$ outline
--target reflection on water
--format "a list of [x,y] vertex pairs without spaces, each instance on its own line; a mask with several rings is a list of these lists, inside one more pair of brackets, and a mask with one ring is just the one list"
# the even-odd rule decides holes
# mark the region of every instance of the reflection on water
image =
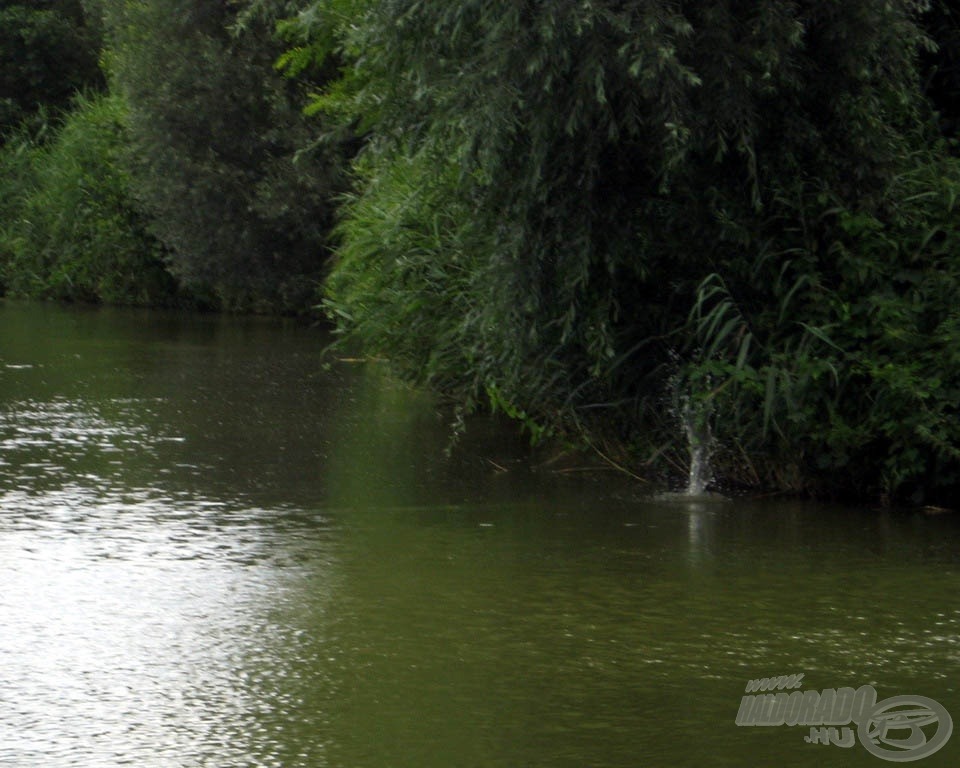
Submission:
[[[739,728],[733,723],[747,679],[803,672],[811,689],[873,683],[882,697],[908,693],[933,697],[959,718],[960,629],[958,524],[955,518],[780,502],[680,503],[643,498],[628,482],[608,475],[554,473],[503,425],[479,419],[448,458],[448,418],[427,398],[389,383],[376,368],[322,367],[320,332],[275,322],[13,305],[0,309],[0,766],[412,766],[608,766],[877,765],[867,751],[804,744],[802,728]],[[955,765],[960,751],[953,742],[923,765]]]
[[[296,640],[289,626],[275,620],[274,611],[290,599],[291,567],[309,558],[315,569],[326,559],[324,526],[318,523],[316,541],[268,534],[252,511],[216,522],[204,520],[211,510],[183,508],[174,514],[163,498],[88,498],[76,488],[63,493],[41,500],[46,509],[37,510],[38,499],[12,499],[14,525],[3,527],[0,551],[4,589],[0,599],[0,614],[6,619],[1,647],[5,732],[16,736],[0,746],[0,758],[9,757],[11,765],[114,765],[138,757],[142,765],[183,765],[188,756],[216,755],[223,765],[241,764],[257,753],[267,765],[280,750],[257,718],[271,683],[250,676],[265,661],[289,671]],[[281,716],[294,710],[298,702],[274,698],[268,702]],[[282,558],[272,558],[267,550],[274,541],[283,550]]]

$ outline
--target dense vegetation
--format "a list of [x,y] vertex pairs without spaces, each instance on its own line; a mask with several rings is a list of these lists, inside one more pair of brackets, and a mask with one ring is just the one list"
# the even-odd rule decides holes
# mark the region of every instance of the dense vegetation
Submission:
[[214,294],[219,304],[225,308],[299,310],[314,304],[333,213],[333,198],[342,188],[344,154],[337,136],[315,131],[302,114],[304,87],[279,76],[273,65],[283,49],[273,32],[279,14],[293,11],[286,3],[260,3],[249,7],[212,0],[151,0],[140,4],[103,0],[111,42],[110,61],[113,86],[130,104],[131,165],[136,195],[152,218],[154,232],[171,251],[170,270],[185,285]]
[[[221,307],[301,311],[320,300],[346,339],[390,360],[399,375],[446,393],[462,410],[493,407],[521,420],[536,439],[551,436],[589,446],[645,475],[684,463],[681,421],[702,437],[716,436],[714,461],[724,482],[808,492],[937,500],[960,486],[960,242],[958,238],[960,87],[960,26],[950,3],[919,0],[833,0],[517,2],[513,0],[294,0],[90,2],[74,30],[102,29],[109,96],[80,99],[69,117],[38,138],[35,126],[18,128],[4,150],[5,183],[16,192],[0,201],[0,244],[8,290],[19,294],[152,303],[187,291]],[[71,174],[81,174],[99,193],[73,200]],[[35,103],[61,109],[64,96],[53,93]],[[154,275],[149,289],[120,275]],[[77,65],[77,84],[97,83]],[[33,71],[20,54],[4,60]]]
[[[71,14],[35,10],[33,5],[11,5],[3,11],[13,18],[56,17],[60,36],[41,37],[23,21],[20,48],[7,48],[0,75],[18,101],[3,114],[34,116],[7,131],[9,138],[2,163],[18,172],[8,175],[0,242],[7,291],[14,295],[154,304],[186,301],[231,310],[302,312],[316,304],[316,288],[326,256],[336,194],[343,190],[351,136],[338,128],[323,132],[302,114],[304,89],[326,74],[320,69],[304,71],[296,82],[279,74],[273,64],[284,48],[274,29],[278,20],[294,10],[285,1],[226,4],[213,0],[147,0],[139,4],[113,0],[89,0],[83,8],[70,6]],[[104,46],[84,49],[73,79],[61,77],[50,62],[69,62],[70,40],[87,40],[86,29],[97,29]],[[158,283],[154,268],[140,270],[131,254],[167,273]],[[85,63],[91,58],[104,64],[99,78],[90,76]],[[83,90],[106,88],[110,97],[79,97]],[[141,275],[142,285],[112,273],[116,269]],[[80,192],[92,185],[98,188],[92,198]]]
[[[726,479],[810,491],[913,493],[955,483],[958,453],[956,326],[956,194],[959,175],[923,90],[921,53],[930,56],[918,4],[871,2],[649,3],[458,3],[424,0],[415,4],[319,3],[302,26],[344,19],[338,51],[354,63],[339,86],[320,97],[318,107],[350,115],[373,132],[357,168],[360,179],[340,229],[342,242],[327,288],[328,306],[343,327],[412,378],[455,393],[465,405],[488,402],[524,420],[535,436],[552,433],[591,440],[607,454],[615,448],[635,462],[656,462],[679,443],[681,418],[698,422],[696,432],[720,436],[718,460]],[[951,107],[949,51],[926,61],[944,111]],[[322,56],[331,40],[322,33],[298,54]]]
[[35,142],[25,132],[12,138],[1,160],[6,189],[0,231],[0,242],[6,247],[4,275],[7,290],[13,294],[65,300],[152,305],[173,303],[178,297],[177,287],[162,263],[162,247],[146,230],[146,222],[131,200],[130,180],[119,161],[127,140],[124,104],[114,97],[80,98],[51,141]]
[[99,85],[103,78],[97,62],[100,43],[99,26],[90,24],[79,0],[48,0],[44,2],[28,2],[24,0],[0,0],[0,135],[26,122],[35,122],[42,110],[61,109],[67,106],[78,89]]

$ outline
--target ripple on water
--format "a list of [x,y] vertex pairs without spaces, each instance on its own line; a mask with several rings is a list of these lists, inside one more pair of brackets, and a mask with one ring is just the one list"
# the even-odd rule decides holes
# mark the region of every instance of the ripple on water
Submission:
[[320,516],[247,506],[237,499],[210,499],[160,486],[128,487],[120,474],[111,474],[105,453],[142,457],[179,437],[155,434],[127,412],[134,404],[117,403],[109,417],[81,403],[66,401],[16,403],[0,414],[0,627],[1,766],[248,765],[253,754],[261,764],[280,764],[271,754],[277,745],[255,735],[263,729],[263,680],[250,672],[293,632],[277,612],[307,563],[312,574],[331,560],[329,524]]
[[138,409],[128,399],[108,400],[97,404],[61,398],[48,401],[21,401],[6,404],[0,414],[0,462],[9,483],[26,490],[57,483],[65,477],[90,476],[88,467],[95,468],[99,476],[109,476],[108,469],[119,470],[121,462],[111,462],[110,458],[137,456],[138,462],[156,455],[158,445],[170,440],[172,436],[155,434],[142,421],[149,412],[150,402]]

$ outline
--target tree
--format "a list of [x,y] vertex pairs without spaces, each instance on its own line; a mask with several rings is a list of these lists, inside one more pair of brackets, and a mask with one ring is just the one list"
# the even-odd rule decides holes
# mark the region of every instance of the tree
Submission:
[[338,138],[307,122],[300,113],[303,85],[283,78],[272,66],[281,49],[274,37],[275,18],[289,7],[282,2],[242,6],[211,0],[151,0],[135,5],[112,0],[103,0],[111,44],[109,58],[112,82],[129,102],[134,189],[153,217],[155,233],[171,252],[169,267],[182,282],[195,288],[206,286],[225,308],[276,308],[299,312],[310,305],[325,257],[327,234],[332,222],[333,198],[342,185],[343,148]]
[[61,110],[67,108],[74,94],[86,87],[98,87],[103,84],[98,65],[99,40],[95,29],[89,24],[79,0],[53,0],[41,3],[18,2],[14,0],[0,0],[0,138],[24,120],[34,115],[42,108]]
[[[925,39],[916,22],[924,2],[802,0],[757,2],[646,0],[547,3],[504,0],[423,0],[415,2],[318,2],[297,22],[305,35],[341,18],[339,43],[324,30],[289,54],[298,61],[335,50],[352,62],[340,83],[322,94],[315,107],[370,128],[370,141],[357,167],[361,182],[341,227],[342,242],[328,286],[328,307],[346,333],[355,334],[413,378],[438,384],[468,405],[488,398],[536,430],[616,440],[641,460],[679,434],[676,410],[690,401],[728,445],[727,473],[795,488],[836,487],[843,476],[861,493],[956,481],[956,408],[938,394],[921,423],[895,428],[876,403],[912,412],[925,396],[921,381],[937,371],[952,393],[960,384],[960,370],[951,362],[932,363],[955,321],[946,295],[918,287],[942,273],[951,285],[956,264],[939,246],[956,236],[952,197],[958,172],[934,149],[916,61]],[[420,352],[397,337],[416,328]],[[931,303],[922,321],[909,307],[919,300]],[[733,455],[750,456],[749,470],[734,467]],[[920,325],[942,341],[924,345]],[[895,337],[911,342],[890,358]],[[919,349],[933,367],[913,367]],[[888,361],[902,376],[883,374]]]

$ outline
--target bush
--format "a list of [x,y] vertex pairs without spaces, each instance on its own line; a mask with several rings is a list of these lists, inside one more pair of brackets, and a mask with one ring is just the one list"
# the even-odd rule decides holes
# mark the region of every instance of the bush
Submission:
[[47,142],[38,142],[21,133],[4,148],[2,164],[9,173],[4,175],[4,226],[0,248],[4,258],[4,279],[8,293],[16,296],[65,300],[150,305],[169,303],[177,299],[176,284],[164,268],[162,248],[146,230],[146,221],[130,196],[130,182],[120,159],[126,145],[125,108],[122,101],[112,96],[81,97],[61,128]]
[[938,152],[925,152],[891,182],[876,211],[854,210],[822,190],[809,189],[783,200],[777,223],[784,251],[763,253],[749,271],[711,275],[701,283],[691,322],[694,360],[683,370],[687,388],[699,394],[702,410],[713,414],[715,432],[755,457],[753,468],[765,482],[799,490],[869,495],[942,496],[960,481],[960,353],[956,345],[960,323],[956,298],[960,293],[960,162]]

